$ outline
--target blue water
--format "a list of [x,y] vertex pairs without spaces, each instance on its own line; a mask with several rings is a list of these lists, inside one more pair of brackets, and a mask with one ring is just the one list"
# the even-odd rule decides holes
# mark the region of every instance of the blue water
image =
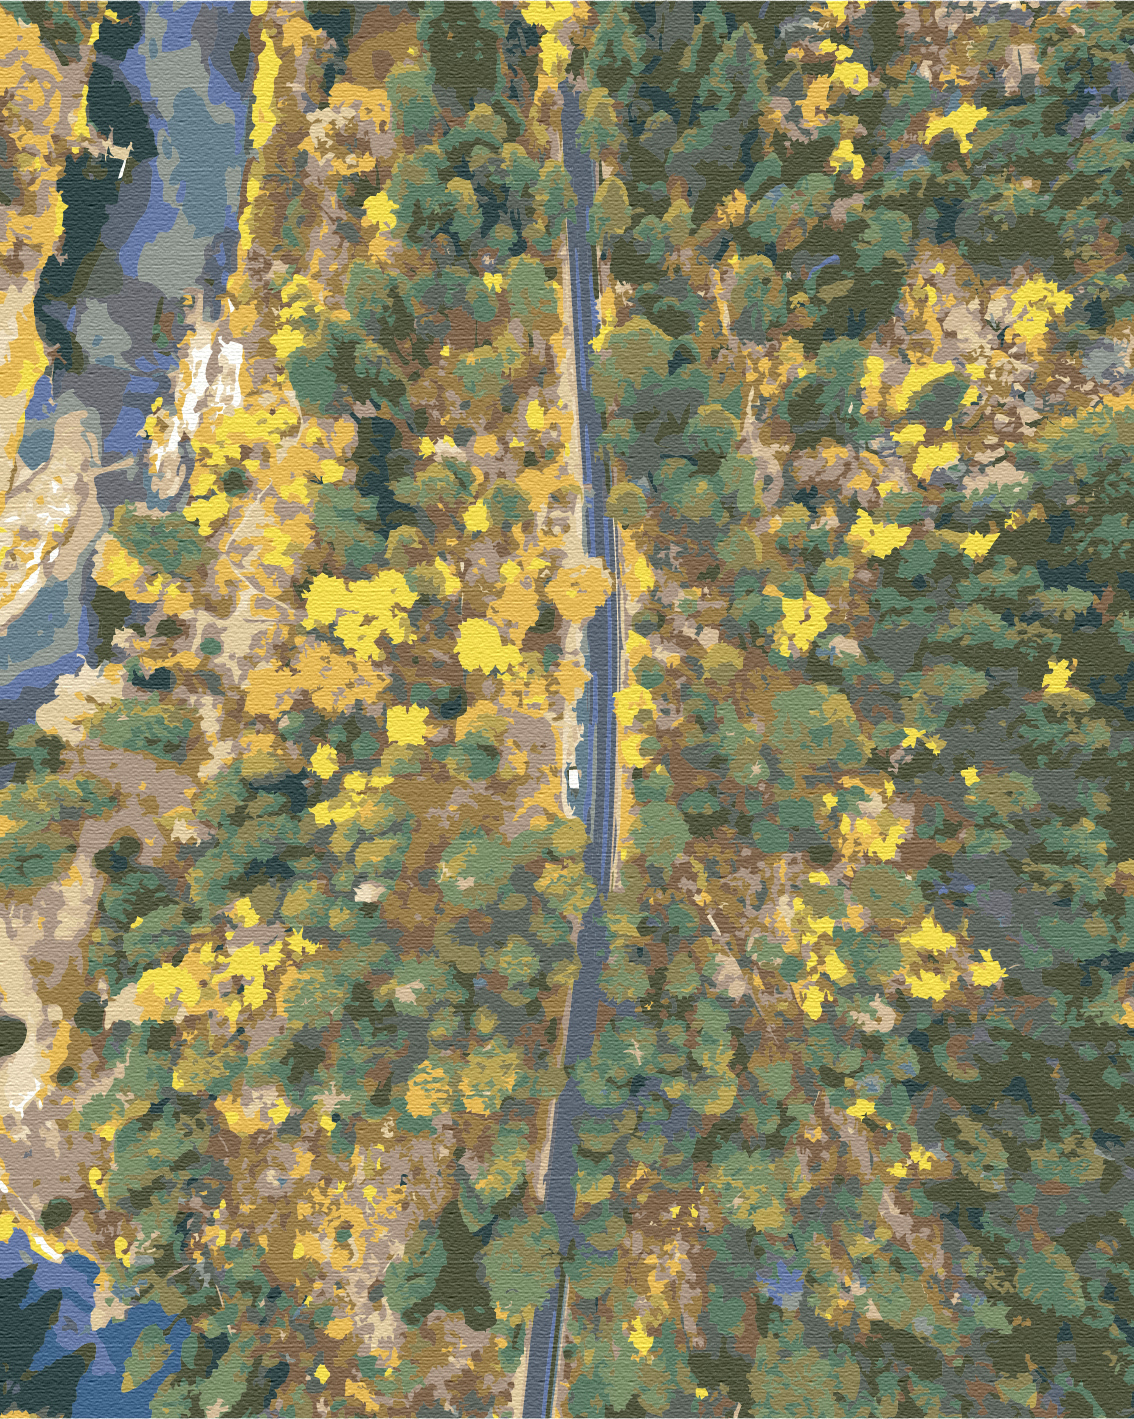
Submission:
[[[207,5],[193,3],[144,5],[142,36],[120,62],[102,54],[95,57],[141,106],[157,147],[157,156],[129,164],[100,232],[101,254],[97,298],[82,292],[70,308],[51,311],[83,347],[82,369],[56,368],[38,381],[27,406],[20,457],[35,469],[50,456],[56,420],[80,409],[98,437],[103,467],[127,459],[131,467],[98,478],[98,496],[108,516],[123,501],[150,500],[146,474],[150,448],[141,431],[155,397],[169,398],[178,352],[156,350],[152,336],[159,300],[166,311],[179,305],[188,289],[203,286],[210,304],[222,294],[234,263],[238,239],[238,200],[245,156],[251,65],[240,83],[231,64],[231,49],[248,24],[247,4]],[[58,677],[78,671],[91,654],[98,623],[86,611],[93,588],[89,573],[93,544],[83,567],[65,586],[48,585],[0,641],[0,716],[11,725],[27,722],[48,699]],[[107,352],[104,344],[82,345],[83,317],[100,309],[128,338],[126,349]],[[119,269],[113,282],[105,275],[114,263]]]
[[[58,1317],[32,1362],[32,1370],[41,1370],[61,1356],[93,1342],[96,1355],[80,1381],[73,1414],[88,1416],[148,1416],[151,1398],[167,1375],[178,1369],[181,1343],[190,1332],[182,1319],[172,1323],[156,1303],[129,1308],[125,1319],[94,1331],[90,1325],[98,1265],[84,1257],[69,1253],[57,1264],[35,1255],[18,1231],[8,1243],[0,1244],[0,1277],[7,1278],[30,1264],[36,1268],[25,1306],[47,1292],[62,1290]],[[148,1324],[157,1324],[165,1331],[172,1351],[164,1367],[144,1384],[124,1395],[121,1390],[123,1368],[140,1331]]]
[[[28,403],[20,456],[33,469],[50,458],[56,420],[64,413],[81,409],[98,435],[102,465],[128,460],[126,469],[99,477],[98,496],[107,516],[122,501],[147,500],[148,443],[140,433],[155,396],[168,397],[178,352],[155,349],[152,332],[160,301],[168,311],[194,286],[206,290],[206,308],[222,294],[235,260],[252,66],[240,82],[231,65],[232,48],[248,26],[248,4],[210,5],[189,3],[145,5],[141,38],[121,61],[97,57],[142,106],[157,147],[157,156],[129,166],[100,232],[104,263],[118,263],[115,281],[102,281],[97,302],[81,293],[69,311],[52,312],[77,337],[85,314],[98,303],[129,338],[128,348],[110,353],[86,346],[80,371],[57,369],[39,380]],[[150,1401],[164,1377],[178,1367],[181,1342],[189,1333],[184,1321],[172,1322],[155,1303],[133,1306],[122,1321],[90,1329],[97,1265],[72,1253],[56,1264],[33,1254],[20,1232],[0,1245],[0,1279],[32,1263],[36,1268],[25,1306],[47,1291],[62,1290],[59,1315],[34,1361],[34,1371],[90,1342],[95,1345],[95,1357],[80,1381],[73,1413],[78,1416],[148,1416]],[[76,672],[91,653],[98,622],[90,611],[92,546],[83,569],[67,582],[50,583],[0,640],[0,717],[13,725],[28,721],[51,696],[58,676]],[[139,1333],[149,1323],[164,1329],[172,1354],[159,1374],[126,1395],[121,1392],[123,1366]]]

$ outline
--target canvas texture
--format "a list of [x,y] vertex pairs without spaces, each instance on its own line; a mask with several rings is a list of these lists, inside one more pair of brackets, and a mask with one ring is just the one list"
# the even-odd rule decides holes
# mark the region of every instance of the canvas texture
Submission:
[[1134,7],[1124,3],[398,3],[1,0],[0,62],[0,1416],[1111,1416],[1134,1413],[1134,482]]

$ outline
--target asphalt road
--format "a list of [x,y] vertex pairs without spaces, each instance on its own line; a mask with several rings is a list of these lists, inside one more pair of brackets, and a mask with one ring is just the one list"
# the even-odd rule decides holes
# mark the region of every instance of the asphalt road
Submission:
[[[581,114],[578,96],[568,82],[562,83],[564,160],[577,200],[576,214],[567,229],[585,506],[584,531],[587,554],[603,559],[613,581],[613,592],[588,625],[585,660],[591,676],[584,702],[585,734],[579,749],[580,788],[579,811],[590,833],[584,861],[599,893],[587,914],[578,939],[579,973],[573,988],[564,1064],[569,1076],[575,1063],[590,1055],[601,994],[600,977],[608,948],[599,901],[610,889],[616,849],[617,729],[612,695],[620,686],[622,630],[617,526],[606,515],[606,470],[599,453],[601,425],[590,385],[591,342],[597,332],[597,309],[587,228],[594,192],[593,162],[576,140]],[[545,1201],[557,1221],[562,1255],[587,1247],[575,1221],[575,1123],[587,1108],[570,1076],[555,1109]],[[559,1351],[566,1286],[562,1266],[558,1286],[536,1313],[532,1329],[523,1412],[525,1416],[550,1416]]]

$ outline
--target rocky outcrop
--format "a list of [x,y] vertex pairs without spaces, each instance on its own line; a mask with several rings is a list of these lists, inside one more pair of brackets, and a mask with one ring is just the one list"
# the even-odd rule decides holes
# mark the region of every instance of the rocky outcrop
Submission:
[[95,479],[103,469],[92,416],[77,412],[61,416],[55,426],[51,455],[37,469],[30,469],[18,457],[10,470],[0,513],[0,635],[4,634],[50,581],[65,582],[76,572],[85,553],[102,531],[104,515],[98,501]]
[[243,407],[239,376],[244,355],[241,342],[225,339],[221,331],[228,326],[222,319],[207,321],[203,314],[203,293],[200,289],[187,293],[186,299],[194,300],[194,309],[188,320],[193,327],[174,385],[174,413],[165,425],[160,438],[155,436],[151,464],[151,487],[156,497],[164,501],[174,497],[181,487],[189,470],[189,443],[207,409],[214,408],[231,412]]

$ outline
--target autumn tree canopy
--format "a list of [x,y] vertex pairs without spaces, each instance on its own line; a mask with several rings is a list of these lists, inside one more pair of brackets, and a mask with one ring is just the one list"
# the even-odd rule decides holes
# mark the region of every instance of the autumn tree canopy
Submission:
[[[1134,615],[1126,461],[1134,429],[1129,246],[1133,19],[1124,6],[410,4],[375,7],[253,2],[245,61],[254,73],[236,263],[216,308],[178,317],[180,374],[149,416],[151,490],[110,512],[91,569],[110,628],[86,666],[4,739],[0,878],[27,919],[72,903],[81,962],[42,988],[59,1020],[43,1062],[42,1106],[68,1162],[44,1234],[97,1258],[104,1304],[155,1302],[190,1330],[153,1413],[489,1413],[512,1406],[533,1314],[566,1268],[562,1413],[1120,1414],[1131,1407],[1131,1160]],[[617,694],[620,862],[602,913],[610,945],[593,1048],[577,1066],[576,1247],[562,1247],[543,1184],[579,928],[596,897],[565,783],[587,708],[583,629],[614,583],[584,548],[566,223],[580,211],[564,162],[561,85],[576,87],[596,196],[586,217],[600,304],[589,364],[620,547],[625,674]],[[60,334],[47,307],[87,254],[60,214],[101,101],[96,84],[63,102],[97,40],[84,7],[24,5],[0,21],[38,67],[5,79],[7,280],[34,383]],[[12,459],[30,386],[22,372],[0,391]],[[131,1363],[139,1375],[167,1342],[156,1334]]]

